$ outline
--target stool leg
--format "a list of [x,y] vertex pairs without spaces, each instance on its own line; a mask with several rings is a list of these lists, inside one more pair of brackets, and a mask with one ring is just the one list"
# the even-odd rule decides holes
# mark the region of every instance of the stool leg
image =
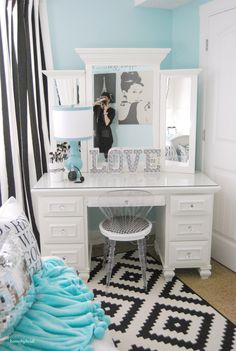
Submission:
[[107,273],[106,282],[107,288],[110,284],[110,281],[112,273],[112,269],[114,264],[114,255],[115,251],[116,241],[112,240],[109,240],[109,253],[107,265]]
[[142,240],[144,240],[144,247],[145,261],[145,272],[147,268],[147,237],[146,237]]
[[144,284],[144,288],[146,292],[147,288],[146,271],[146,247],[145,238],[141,240],[136,241],[138,242],[138,248],[139,258],[141,266],[142,275]]
[[109,239],[106,237],[104,237],[104,241],[103,256],[103,268],[105,267],[107,260],[107,258],[109,250]]

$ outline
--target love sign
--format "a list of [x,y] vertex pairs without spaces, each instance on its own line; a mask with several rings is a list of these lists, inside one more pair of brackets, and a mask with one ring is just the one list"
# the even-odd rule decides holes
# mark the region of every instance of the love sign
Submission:
[[160,157],[161,153],[159,148],[146,148],[142,149],[138,148],[133,149],[119,148],[113,148],[109,150],[108,157],[108,161],[100,165],[98,161],[99,153],[99,148],[94,148],[89,151],[91,158],[91,166],[90,172],[95,173],[119,173],[123,171],[136,172],[140,169],[141,164],[144,172],[160,172]]

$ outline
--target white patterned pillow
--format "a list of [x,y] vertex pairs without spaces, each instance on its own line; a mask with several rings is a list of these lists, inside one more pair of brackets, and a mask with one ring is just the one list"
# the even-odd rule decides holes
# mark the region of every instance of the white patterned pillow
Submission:
[[7,229],[4,224],[0,224],[0,250],[5,240],[9,230],[5,230]]
[[0,227],[2,230],[4,237],[7,232],[16,235],[20,240],[26,262],[29,272],[31,276],[36,272],[42,268],[40,253],[37,242],[36,240],[30,224],[21,207],[17,202],[15,198],[11,197],[0,209]]
[[9,233],[8,234],[0,249],[0,344],[2,338],[7,337],[13,330],[27,310],[30,308],[34,300],[34,287],[24,257],[24,252],[21,246],[20,240],[16,235]]

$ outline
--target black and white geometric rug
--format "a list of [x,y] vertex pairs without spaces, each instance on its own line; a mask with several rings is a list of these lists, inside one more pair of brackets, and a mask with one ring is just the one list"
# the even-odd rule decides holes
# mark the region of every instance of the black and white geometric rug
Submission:
[[102,306],[111,319],[110,333],[119,351],[236,351],[236,326],[228,320],[178,279],[174,278],[171,282],[165,282],[162,273],[160,264],[152,257],[148,256],[147,278],[148,282],[148,293],[144,292],[137,251],[130,251],[122,254],[116,254],[115,264],[113,270],[113,275],[108,292],[106,292],[105,279],[105,272],[102,268],[102,257],[96,257],[92,259],[92,269],[88,286],[94,291],[95,299],[102,302]]

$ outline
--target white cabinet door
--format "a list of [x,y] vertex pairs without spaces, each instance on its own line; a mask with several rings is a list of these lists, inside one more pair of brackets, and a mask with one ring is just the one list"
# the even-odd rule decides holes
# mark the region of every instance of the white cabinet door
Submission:
[[236,94],[236,7],[236,0],[218,0],[202,6],[201,11],[201,38],[200,59],[204,74],[203,84],[204,88],[204,101],[203,106],[205,127],[205,140],[203,154],[203,165],[205,173],[221,186],[222,190],[215,196],[212,255],[217,260],[236,272],[236,217],[235,213],[236,205]]

